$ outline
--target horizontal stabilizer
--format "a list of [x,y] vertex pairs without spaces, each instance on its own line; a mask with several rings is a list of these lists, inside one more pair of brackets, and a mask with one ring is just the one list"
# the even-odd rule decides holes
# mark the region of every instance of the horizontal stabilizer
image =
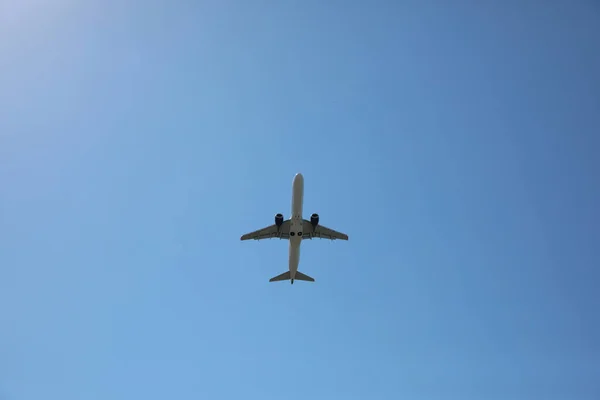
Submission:
[[315,281],[314,278],[313,278],[302,273],[298,271],[297,271],[295,275],[295,279],[297,280],[314,282]]
[[[290,271],[286,271],[286,272],[272,278],[268,281],[271,282],[289,280],[291,279],[291,275]],[[302,273],[298,271],[296,271],[295,276],[295,280],[314,282],[314,278],[313,278]]]
[[288,271],[286,272],[281,274],[270,279],[269,282],[279,281],[288,280],[290,279],[290,271]]

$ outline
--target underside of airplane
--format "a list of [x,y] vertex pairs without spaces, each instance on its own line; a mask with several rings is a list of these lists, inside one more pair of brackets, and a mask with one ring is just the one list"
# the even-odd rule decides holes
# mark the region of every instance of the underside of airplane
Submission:
[[326,227],[320,224],[320,218],[318,214],[314,213],[311,215],[310,220],[303,219],[302,215],[304,188],[304,178],[299,172],[294,178],[292,188],[292,210],[290,218],[285,219],[282,213],[276,214],[274,224],[252,232],[242,235],[240,239],[243,241],[252,240],[275,239],[284,239],[289,240],[289,270],[281,274],[270,279],[270,282],[290,280],[293,285],[294,279],[298,280],[314,282],[313,278],[298,271],[299,258],[300,254],[300,245],[304,240],[311,239],[348,240],[348,235]]

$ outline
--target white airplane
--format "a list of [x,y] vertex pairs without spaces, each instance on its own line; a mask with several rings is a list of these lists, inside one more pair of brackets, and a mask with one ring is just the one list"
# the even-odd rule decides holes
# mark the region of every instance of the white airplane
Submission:
[[314,282],[314,279],[298,271],[301,242],[306,239],[320,238],[334,240],[348,240],[348,235],[333,230],[325,227],[319,224],[319,215],[315,213],[311,215],[310,221],[303,219],[302,215],[303,209],[304,181],[303,175],[299,173],[294,176],[292,195],[291,217],[285,221],[281,213],[275,214],[275,224],[253,232],[242,235],[240,240],[256,240],[277,238],[289,240],[289,270],[281,274],[270,279],[270,282],[278,281],[291,280],[292,285],[295,279],[305,281]]

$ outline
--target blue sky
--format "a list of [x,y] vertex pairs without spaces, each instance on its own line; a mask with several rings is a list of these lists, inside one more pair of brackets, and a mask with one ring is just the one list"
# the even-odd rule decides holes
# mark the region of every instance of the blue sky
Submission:
[[[600,9],[596,2],[476,2],[220,1],[57,1],[52,3],[39,1],[2,3],[0,13],[0,399],[308,399],[596,399],[600,396],[599,241],[598,183],[600,136]],[[268,283],[268,279],[287,269],[287,243],[281,241],[239,242],[239,235],[271,224],[276,213],[290,214],[292,177],[299,171],[305,176],[305,213],[319,212],[322,224],[349,234],[350,242],[311,241],[302,247],[300,271],[316,278],[316,283]]]

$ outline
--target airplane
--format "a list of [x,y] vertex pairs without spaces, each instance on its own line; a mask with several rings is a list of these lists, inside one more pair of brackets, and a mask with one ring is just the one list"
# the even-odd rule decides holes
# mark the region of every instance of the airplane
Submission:
[[290,280],[292,285],[295,280],[314,282],[313,278],[302,273],[298,270],[300,251],[300,246],[303,240],[317,238],[333,240],[348,240],[348,235],[335,231],[324,226],[319,223],[319,215],[315,213],[311,214],[310,221],[302,218],[303,211],[304,179],[302,173],[297,173],[294,177],[292,187],[291,216],[286,221],[281,213],[275,214],[275,224],[241,236],[241,241],[252,240],[272,239],[276,238],[289,240],[289,270],[281,274],[270,279],[270,282]]

